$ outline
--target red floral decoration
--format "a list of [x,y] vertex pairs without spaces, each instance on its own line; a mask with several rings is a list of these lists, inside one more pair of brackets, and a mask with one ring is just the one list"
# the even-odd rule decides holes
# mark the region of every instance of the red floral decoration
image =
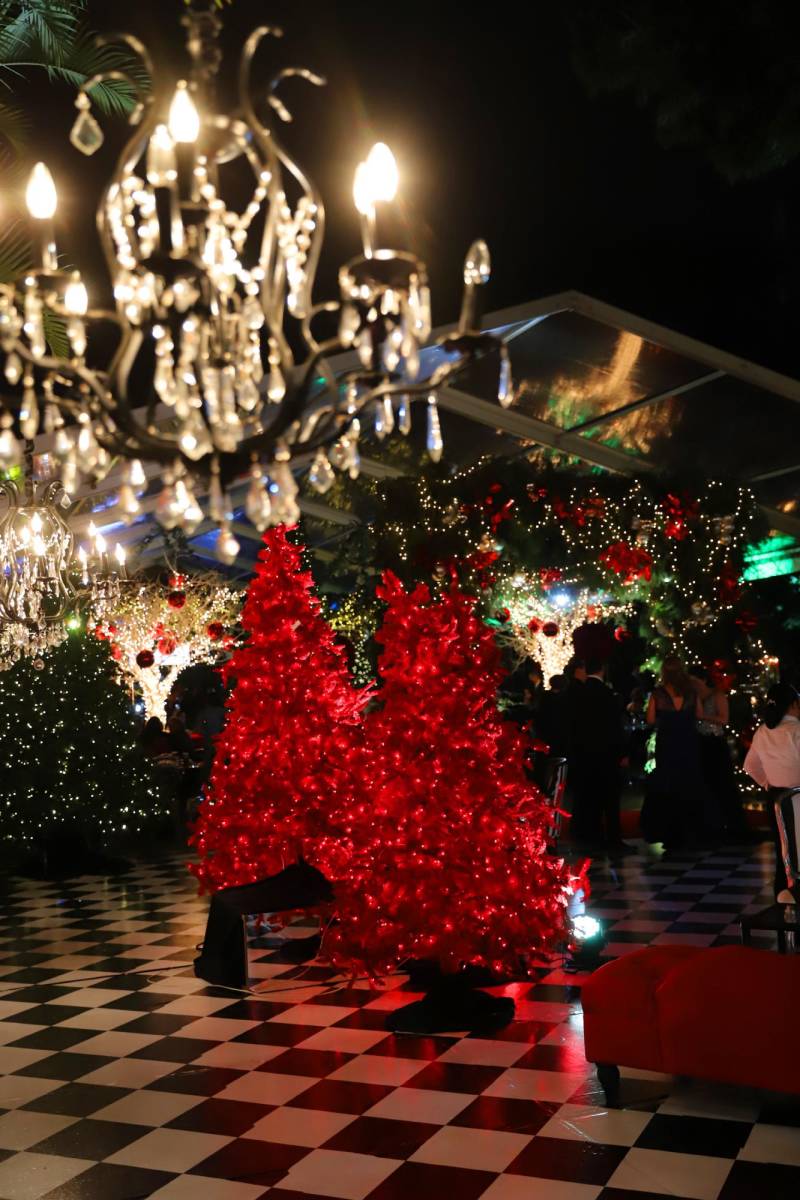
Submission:
[[527,627],[529,631],[535,635],[540,632],[542,627],[542,623],[538,619],[534,617],[528,623]]
[[154,665],[155,657],[152,651],[148,649],[142,649],[137,653],[135,661],[140,668],[145,669]]
[[632,546],[623,540],[609,545],[599,556],[599,562],[609,570],[620,576],[624,584],[631,584],[642,578],[649,581],[652,577],[653,558],[646,550],[639,546]]
[[107,634],[103,628],[102,624],[96,624],[93,631],[95,637],[100,640],[106,640]]
[[723,566],[720,572],[718,591],[720,602],[727,606],[734,605],[741,595],[741,589],[737,570],[732,562],[727,561]]
[[758,618],[755,613],[749,610],[742,610],[736,618],[735,623],[743,633],[748,634],[754,632],[758,625]]
[[664,533],[666,537],[680,541],[685,539],[690,533],[689,522],[695,520],[699,514],[699,503],[687,493],[680,494],[668,493],[662,504],[665,514]]
[[710,667],[710,671],[714,685],[718,688],[724,691],[730,691],[736,680],[736,675],[729,660],[720,658],[714,660]]
[[112,644],[110,648],[110,652],[112,657],[115,661],[121,660],[122,656],[122,650],[120,646],[116,644]]
[[172,655],[178,647],[178,638],[173,634],[166,634],[158,640],[157,647],[160,653],[166,657]]
[[543,624],[541,628],[541,632],[545,637],[552,638],[557,636],[559,632],[559,627],[557,623],[553,621],[548,621]]
[[207,627],[206,631],[208,636],[211,641],[218,641],[224,636],[224,625],[220,622],[212,622]]
[[186,604],[186,593],[182,590],[172,590],[167,596],[167,602],[172,609],[180,609]]
[[548,489],[545,487],[531,483],[526,485],[526,491],[531,502],[536,503],[546,498],[548,494]]
[[510,610],[506,607],[494,611],[494,618],[501,623],[507,623],[510,619],[511,615]]
[[583,528],[590,519],[603,519],[605,515],[605,500],[601,497],[588,497],[571,505],[559,497],[553,497],[551,504],[552,509],[555,515],[559,520],[568,521],[578,528]]
[[547,590],[555,584],[561,581],[563,577],[563,572],[558,568],[540,568],[538,573],[540,584],[543,590]]

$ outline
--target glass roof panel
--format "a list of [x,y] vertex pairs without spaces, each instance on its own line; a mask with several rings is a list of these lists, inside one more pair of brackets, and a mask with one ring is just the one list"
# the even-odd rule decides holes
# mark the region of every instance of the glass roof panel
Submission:
[[646,340],[636,334],[608,326],[574,312],[553,313],[510,341],[509,346],[517,389],[517,408],[528,415],[546,420],[562,429],[570,429],[596,417],[651,395],[662,394],[709,373],[707,367]]
[[678,472],[700,465],[708,477],[721,476],[746,480],[756,475],[795,464],[800,458],[800,404],[726,376],[684,395],[669,398],[615,418],[586,432],[586,436],[650,459],[665,471]]

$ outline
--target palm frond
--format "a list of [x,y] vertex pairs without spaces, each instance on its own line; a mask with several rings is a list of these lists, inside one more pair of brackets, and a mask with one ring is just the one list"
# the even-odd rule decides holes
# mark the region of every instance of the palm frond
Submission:
[[28,116],[22,109],[14,105],[0,103],[0,166],[3,166],[4,151],[9,148],[15,155],[20,153],[23,146],[30,123]]
[[0,283],[10,283],[30,269],[33,259],[32,246],[25,227],[21,221],[15,220],[0,233]]
[[43,321],[45,337],[52,355],[58,358],[69,359],[71,355],[71,349],[64,320],[49,309],[43,308]]
[[100,111],[112,115],[126,115],[134,107],[137,86],[142,91],[149,90],[150,80],[140,59],[122,44],[97,46],[93,32],[83,26],[66,48],[61,63],[49,66],[48,73],[52,79],[60,79],[78,88],[95,74],[117,71],[129,77],[131,84],[118,80],[110,80],[93,87],[89,96]]
[[43,57],[54,63],[59,62],[66,47],[75,36],[85,9],[85,0],[16,0],[16,3],[4,5],[0,13],[2,24],[0,31],[0,62],[12,64],[22,56],[28,57],[32,51],[36,58]]

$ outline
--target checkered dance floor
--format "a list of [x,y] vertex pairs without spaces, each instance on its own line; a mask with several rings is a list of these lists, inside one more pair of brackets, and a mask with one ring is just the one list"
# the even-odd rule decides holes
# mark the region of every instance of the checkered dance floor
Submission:
[[[494,1037],[394,1037],[384,1030],[385,1013],[411,997],[398,989],[380,993],[334,980],[329,970],[281,964],[270,950],[256,952],[258,999],[203,985],[188,967],[204,928],[206,907],[180,865],[168,862],[114,878],[84,877],[65,884],[11,880],[2,908],[0,942],[0,1196],[4,1200],[249,1200],[323,1196],[354,1200],[636,1200],[663,1196],[718,1200],[796,1200],[800,1195],[800,1101],[623,1070],[623,1110],[608,1110],[582,1051],[581,1014],[576,978],[554,969],[535,982],[510,988],[517,1002],[517,1020]],[[595,870],[591,909],[610,926],[608,953],[616,955],[648,943],[720,944],[737,939],[737,916],[767,904],[771,850],[759,847],[669,858],[644,853]]]

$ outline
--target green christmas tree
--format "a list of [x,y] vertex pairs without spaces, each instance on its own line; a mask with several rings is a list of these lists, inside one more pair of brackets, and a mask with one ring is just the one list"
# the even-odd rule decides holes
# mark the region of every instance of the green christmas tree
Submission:
[[75,634],[40,659],[24,658],[0,677],[0,837],[7,850],[56,853],[61,860],[77,847],[100,850],[117,847],[164,824],[167,813],[150,766],[138,746],[128,698],[114,679],[114,663],[106,643]]

